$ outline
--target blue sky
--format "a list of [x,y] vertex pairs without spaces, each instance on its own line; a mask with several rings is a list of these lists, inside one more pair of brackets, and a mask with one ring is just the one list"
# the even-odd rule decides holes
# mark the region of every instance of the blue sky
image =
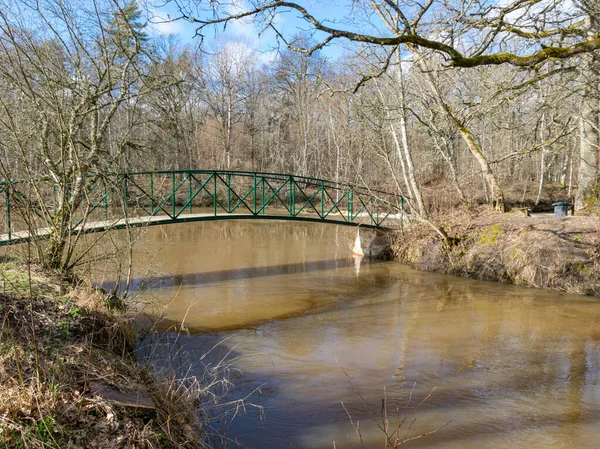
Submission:
[[[205,44],[209,48],[218,40],[227,39],[244,41],[248,46],[261,52],[265,62],[275,57],[276,35],[272,30],[265,30],[259,38],[260,28],[249,20],[242,20],[229,23],[224,33],[221,26],[216,36],[213,28],[208,28],[204,30]],[[172,1],[165,5],[155,7],[154,11],[157,17],[153,26],[157,34],[173,34],[179,37],[182,43],[191,43],[198,42],[198,38],[194,38],[196,27],[193,23],[182,21],[168,21],[168,19],[177,17],[179,13],[176,6]],[[348,0],[328,0],[319,1],[310,0],[301,3],[319,19],[326,18],[340,21],[348,12]],[[299,12],[290,12],[278,15],[278,27],[288,35],[293,34],[307,25],[298,18]],[[335,44],[322,51],[329,59],[340,53],[340,48]],[[247,6],[247,0],[233,0],[234,5],[229,8],[243,8]]]

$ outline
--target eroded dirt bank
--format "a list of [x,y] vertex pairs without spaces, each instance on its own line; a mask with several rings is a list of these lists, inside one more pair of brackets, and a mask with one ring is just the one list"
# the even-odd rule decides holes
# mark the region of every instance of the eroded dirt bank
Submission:
[[435,222],[442,225],[454,242],[450,245],[443,244],[432,229],[422,224],[414,223],[405,227],[404,231],[395,235],[393,245],[394,258],[417,269],[465,276],[478,279],[512,283],[520,285],[595,296],[600,296],[600,219],[592,216],[554,218],[550,215],[534,214],[530,217],[518,212],[500,214],[484,210],[470,211],[463,210],[435,218]]

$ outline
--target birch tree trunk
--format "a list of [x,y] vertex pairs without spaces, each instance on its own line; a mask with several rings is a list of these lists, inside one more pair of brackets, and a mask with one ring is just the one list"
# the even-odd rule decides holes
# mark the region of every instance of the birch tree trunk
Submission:
[[[402,147],[405,159],[408,178],[418,209],[419,214],[424,217],[427,217],[427,213],[420,188],[415,177],[415,170],[411,152],[409,147],[407,134],[406,121],[406,115],[405,92],[400,50],[398,48],[397,53],[398,67],[396,75],[397,87],[397,91],[399,95],[399,103],[400,109],[399,124],[401,136]],[[398,141],[394,132],[395,143],[398,150]]]
[[231,140],[233,124],[232,123],[232,100],[229,96],[227,105],[226,128],[226,133],[225,152],[226,166],[227,170],[231,170]]
[[[536,206],[540,204],[542,192],[545,179],[546,169],[546,153],[547,151],[545,145],[541,151],[540,172],[538,188],[535,204]],[[545,114],[542,114],[540,128],[540,140],[543,141],[544,137],[545,118]]]
[[[598,70],[600,65],[596,55],[591,53],[582,55],[582,70],[586,85],[581,107],[580,122],[580,160],[578,176],[578,188],[575,199],[575,209],[579,211],[587,208],[597,200],[598,161],[599,141],[598,117],[599,113],[599,100],[598,95],[599,81]],[[588,35],[592,36],[600,28],[597,17],[590,14],[588,17],[589,27]]]
[[[598,135],[598,101],[595,97],[596,93],[591,85],[586,90],[586,94],[583,98],[580,119],[580,141],[579,145],[580,159],[578,177],[578,187],[575,200],[575,209],[579,211],[584,209],[589,206],[595,194],[598,172],[598,150],[599,146]],[[591,77],[597,79],[597,75],[588,71]],[[586,58],[592,59],[591,55],[586,55]],[[592,61],[588,61],[589,67],[592,65]]]

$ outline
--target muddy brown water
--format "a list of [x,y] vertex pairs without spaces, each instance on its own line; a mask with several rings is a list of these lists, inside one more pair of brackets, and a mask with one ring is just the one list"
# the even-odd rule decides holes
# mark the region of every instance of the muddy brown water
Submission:
[[[332,225],[234,221],[175,225],[147,229],[136,246],[134,275],[139,298],[149,315],[163,317],[162,331],[168,323],[183,324],[187,330],[178,336],[167,332],[139,350],[142,357],[152,345],[155,364],[182,362],[187,374],[199,374],[204,364],[213,364],[225,356],[236,361],[229,377],[234,384],[228,399],[246,398],[246,407],[231,421],[227,420],[227,447],[272,448],[383,448],[384,436],[372,420],[381,421],[382,397],[385,401],[391,429],[397,425],[397,414],[404,420],[399,435],[405,439],[436,431],[406,444],[412,448],[600,448],[600,302],[596,299],[415,271],[394,262],[358,262],[349,254],[356,230]],[[219,342],[208,358],[201,356]],[[360,423],[360,438],[352,427]]]

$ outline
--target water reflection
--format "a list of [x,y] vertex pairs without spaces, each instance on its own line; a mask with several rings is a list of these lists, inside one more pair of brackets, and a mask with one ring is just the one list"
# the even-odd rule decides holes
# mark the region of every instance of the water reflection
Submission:
[[[597,448],[600,431],[600,303],[593,299],[416,272],[392,263],[361,263],[358,272],[348,252],[355,233],[344,233],[333,227],[285,225],[278,230],[271,224],[244,223],[224,231],[221,224],[202,224],[200,229],[170,228],[147,236],[137,260],[139,267],[148,262],[156,246],[161,246],[152,274],[160,283],[147,283],[141,298],[169,299],[160,312],[174,322],[185,319],[186,325],[203,333],[180,336],[177,341],[193,369],[200,370],[199,357],[218,341],[228,338],[212,355],[215,361],[228,352],[240,357],[237,365],[244,374],[236,378],[232,397],[242,397],[262,386],[251,399],[265,408],[265,422],[251,409],[232,423],[228,434],[249,448],[305,448],[360,447],[341,400],[354,420],[359,420],[365,447],[383,447],[382,435],[372,423],[355,388],[378,417],[385,388],[390,416],[399,410],[417,418],[407,436],[415,436],[452,422],[439,432],[412,442],[419,448]],[[154,346],[159,360],[166,360],[173,334],[167,334]],[[416,405],[428,398],[415,412]]]

